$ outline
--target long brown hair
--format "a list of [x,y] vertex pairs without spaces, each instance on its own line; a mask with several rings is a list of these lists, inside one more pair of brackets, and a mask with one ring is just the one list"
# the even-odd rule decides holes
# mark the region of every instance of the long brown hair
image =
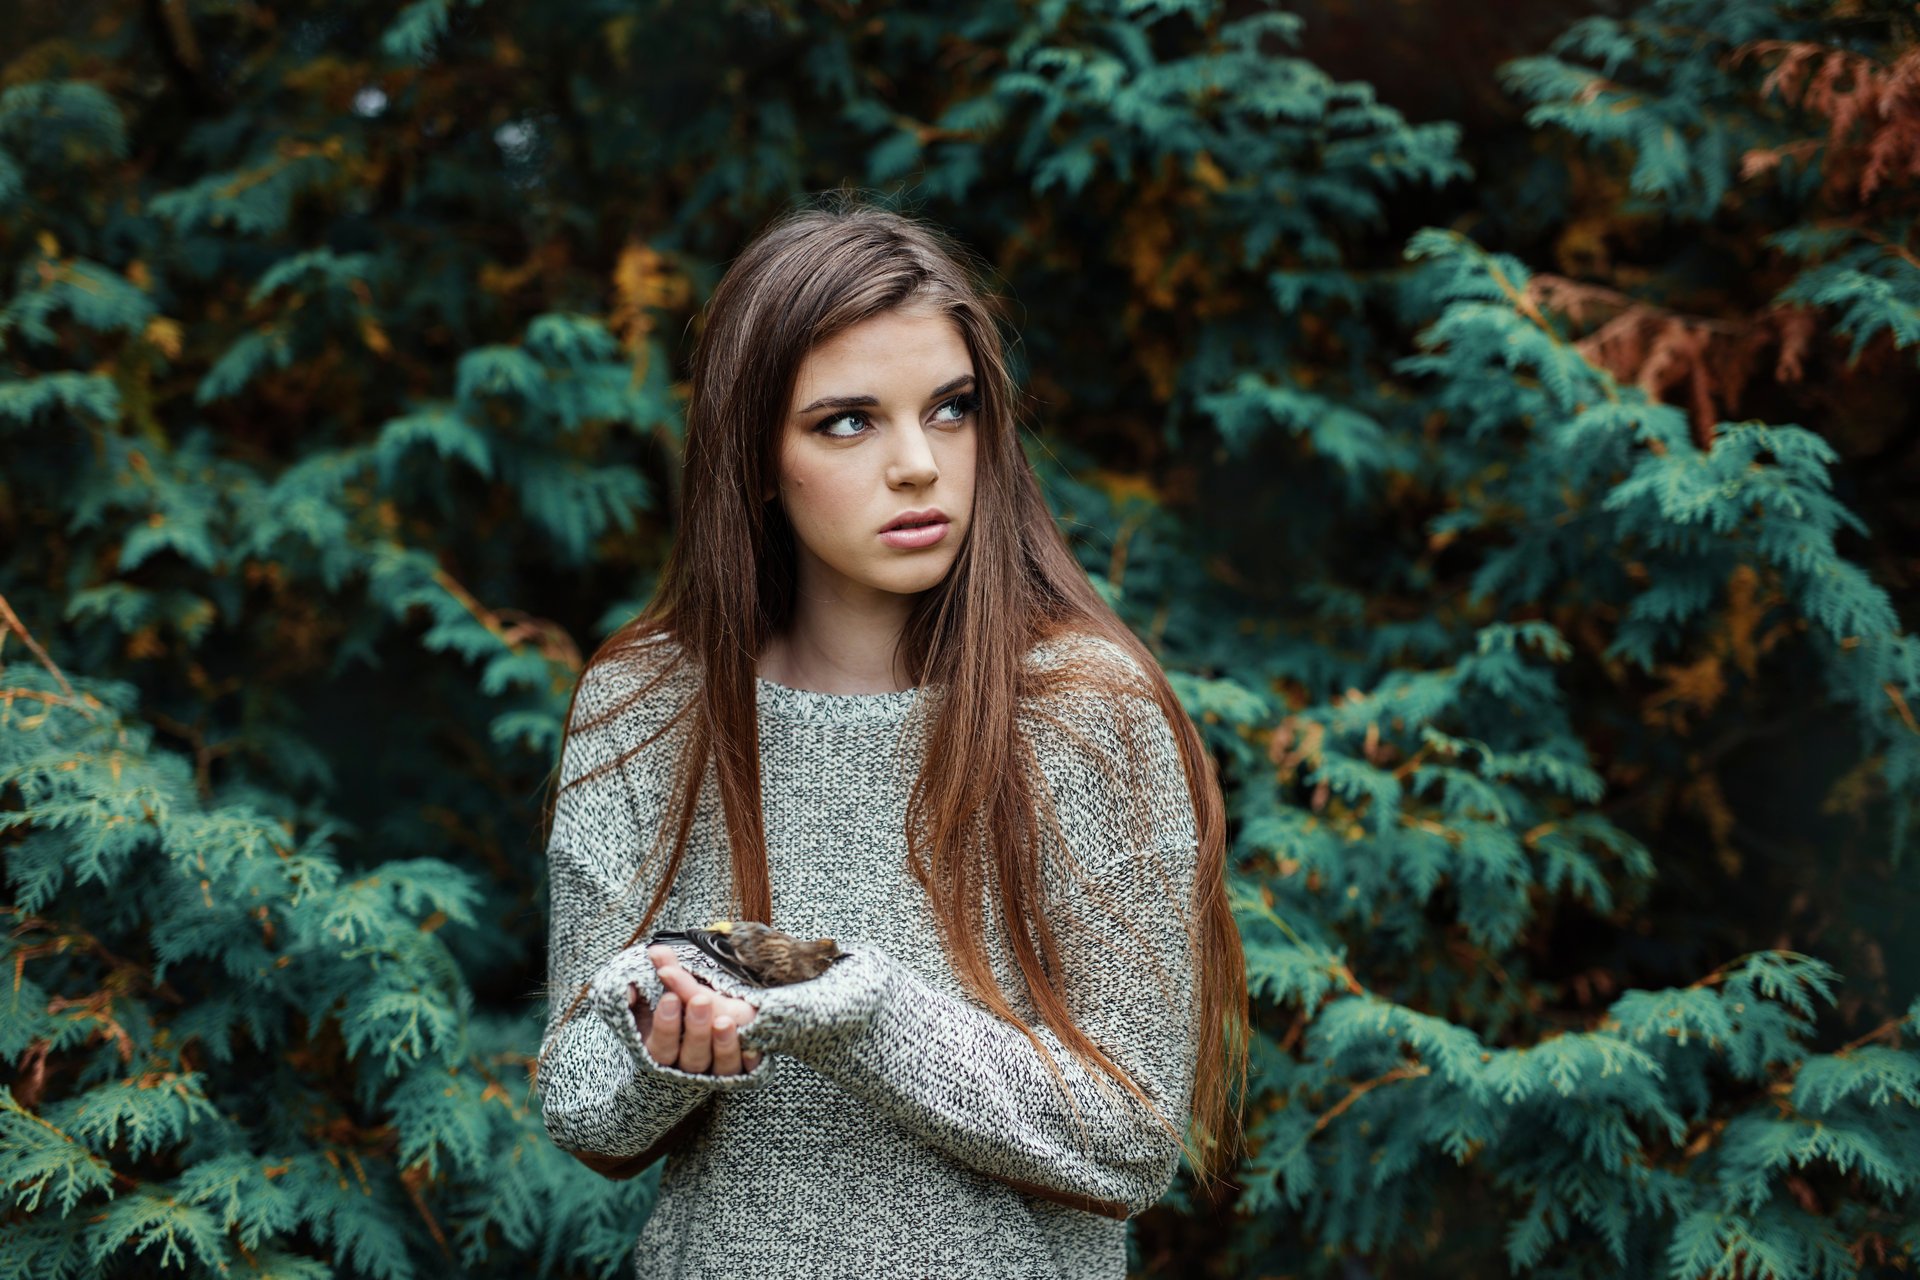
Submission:
[[[647,934],[679,870],[708,758],[715,762],[730,846],[734,917],[771,923],[771,894],[762,820],[755,683],[758,656],[793,616],[797,565],[794,534],[778,502],[761,500],[777,483],[780,434],[800,364],[810,348],[856,323],[905,303],[936,305],[958,326],[976,368],[978,449],[972,522],[947,577],[915,599],[900,642],[906,671],[945,692],[925,741],[938,746],[941,768],[921,767],[908,800],[909,865],[927,895],[955,976],[999,1016],[1020,1028],[1053,1061],[995,983],[979,921],[992,901],[1036,1011],[1065,1046],[1155,1110],[1140,1088],[1073,1023],[1057,977],[1057,938],[1037,903],[1042,869],[1033,756],[1015,718],[1038,681],[1022,661],[1030,646],[1067,633],[1091,634],[1120,646],[1140,670],[1110,674],[1102,686],[1152,698],[1174,733],[1193,804],[1199,854],[1187,925],[1193,952],[1198,1041],[1191,1110],[1195,1141],[1168,1124],[1203,1187],[1224,1179],[1239,1159],[1248,1038],[1248,996],[1241,942],[1225,893],[1225,812],[1212,758],[1152,654],[1094,590],[1053,519],[1019,441],[1015,393],[1005,354],[1004,311],[978,259],[939,229],[843,190],[781,215],[738,255],[711,296],[696,349],[687,411],[681,520],[654,599],[601,645],[587,666],[628,656],[664,633],[676,641],[672,667],[693,660],[704,678],[671,723],[688,721],[671,797],[652,852],[673,843],[631,946]],[[666,679],[667,669],[593,723],[605,723]]]

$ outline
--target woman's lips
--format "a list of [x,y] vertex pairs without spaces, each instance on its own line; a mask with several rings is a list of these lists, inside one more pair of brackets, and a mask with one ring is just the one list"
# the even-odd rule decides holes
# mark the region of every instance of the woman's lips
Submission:
[[949,521],[937,521],[932,523],[891,529],[881,532],[878,536],[891,546],[906,549],[916,549],[931,546],[941,541],[948,533]]

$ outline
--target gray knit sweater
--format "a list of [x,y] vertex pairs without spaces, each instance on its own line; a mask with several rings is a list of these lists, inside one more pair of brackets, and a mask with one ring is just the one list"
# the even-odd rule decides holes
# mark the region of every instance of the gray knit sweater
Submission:
[[[924,896],[907,867],[904,814],[935,687],[874,694],[825,694],[760,680],[756,683],[765,824],[775,924],[801,936],[831,936],[851,955],[812,981],[762,990],[743,985],[690,946],[677,947],[688,970],[757,1007],[740,1040],[764,1056],[750,1074],[693,1074],[653,1061],[627,1007],[629,982],[654,1004],[663,990],[642,942],[622,950],[657,882],[627,886],[665,813],[677,727],[617,770],[559,795],[550,841],[549,1007],[540,1080],[545,1128],[561,1148],[618,1157],[664,1148],[660,1197],[634,1248],[635,1275],[692,1280],[946,1276],[1110,1280],[1125,1276],[1125,1218],[1153,1206],[1169,1187],[1180,1159],[1174,1138],[1104,1074],[1083,1066],[1039,1020],[991,911],[987,937],[1001,989],[1047,1047],[1067,1082],[1064,1094],[1030,1040],[964,992],[945,961]],[[1033,744],[1066,841],[1048,841],[1043,904],[1062,941],[1064,976],[1075,1021],[1179,1127],[1187,1122],[1194,1065],[1191,963],[1184,910],[1194,871],[1194,817],[1171,731],[1150,699],[1077,690],[1022,709],[1021,726]],[[710,765],[684,863],[655,930],[697,925],[729,915],[728,855],[716,778]],[[570,733],[560,775],[567,781],[651,736],[695,685],[694,664],[602,729]],[[642,657],[591,667],[576,699],[575,724],[604,710],[635,682]],[[1111,642],[1079,636],[1032,649],[1030,664],[1084,655],[1132,661]],[[591,994],[570,1020],[555,1026],[583,983]]]

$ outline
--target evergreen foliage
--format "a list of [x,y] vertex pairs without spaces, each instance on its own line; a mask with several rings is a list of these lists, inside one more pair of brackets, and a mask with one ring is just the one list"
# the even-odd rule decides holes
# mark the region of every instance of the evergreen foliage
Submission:
[[1920,903],[1920,656],[1913,625],[1920,533],[1911,414],[1920,332],[1920,40],[1911,6],[1768,0],[1648,0],[1601,17],[1567,5],[1558,39],[1489,65],[1509,115],[1474,127],[1406,118],[1392,84],[1340,78],[1312,14],[1202,0],[664,5],[346,2],[302,8],[185,4],[29,11],[0,61],[0,862],[9,986],[0,1009],[0,1277],[622,1275],[657,1177],[605,1182],[548,1142],[527,1077],[543,1014],[540,804],[582,653],[646,600],[672,530],[687,328],[732,251],[796,194],[848,182],[891,192],[985,252],[1017,302],[1033,458],[1096,586],[1156,649],[1220,762],[1257,1024],[1247,1163],[1233,1204],[1194,1203],[1183,1180],[1133,1237],[1141,1274],[1766,1278],[1910,1276],[1920,1262],[1920,956],[1902,915]]

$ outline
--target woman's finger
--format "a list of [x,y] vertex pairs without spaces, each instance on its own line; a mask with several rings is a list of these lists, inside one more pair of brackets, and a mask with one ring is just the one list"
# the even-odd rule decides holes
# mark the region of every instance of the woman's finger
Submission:
[[690,1004],[693,999],[704,994],[715,1000],[714,1013],[716,1017],[724,1015],[731,1019],[736,1029],[746,1026],[756,1017],[757,1010],[750,1002],[731,996],[722,996],[709,985],[680,966],[670,971],[662,970],[660,975],[664,986],[680,995],[684,1004]]
[[629,982],[628,1008],[643,1042],[650,1036],[653,1022],[654,1011],[635,983]]
[[681,1035],[679,1069],[696,1074],[708,1072],[711,1063],[711,1036],[715,1002],[710,994],[703,992],[688,1002]]
[[693,999],[704,992],[711,992],[712,988],[676,962],[672,967],[661,969],[659,975],[664,987],[680,995],[683,1003],[690,1004]]
[[645,1041],[648,1053],[660,1066],[675,1066],[680,1058],[682,1035],[681,1003],[678,995],[668,992],[662,995],[653,1015],[651,1027]]
[[737,1029],[730,1017],[722,1014],[716,1017],[713,1024],[711,1073],[715,1075],[736,1075],[742,1072],[742,1058]]

